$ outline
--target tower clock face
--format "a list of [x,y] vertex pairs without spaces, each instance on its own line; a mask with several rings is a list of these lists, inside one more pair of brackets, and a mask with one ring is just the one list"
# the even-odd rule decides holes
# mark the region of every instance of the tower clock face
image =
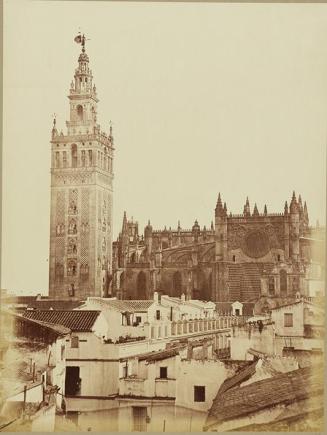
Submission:
[[269,243],[269,239],[266,233],[262,231],[257,230],[249,232],[245,235],[244,244],[244,250],[246,254],[250,257],[255,258],[263,257],[269,252],[270,248]]

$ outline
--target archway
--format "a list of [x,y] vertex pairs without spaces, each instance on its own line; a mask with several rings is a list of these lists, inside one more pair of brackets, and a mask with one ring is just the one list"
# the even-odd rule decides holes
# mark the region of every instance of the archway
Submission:
[[182,275],[180,271],[176,271],[173,276],[172,289],[172,296],[179,297],[181,296],[182,292]]
[[146,299],[146,276],[144,272],[142,271],[140,271],[137,277],[137,299],[145,300]]
[[198,298],[201,300],[207,301],[211,300],[211,286],[209,282],[210,280],[210,276],[208,281],[204,272],[205,271],[200,271],[198,275],[198,283],[199,293]]

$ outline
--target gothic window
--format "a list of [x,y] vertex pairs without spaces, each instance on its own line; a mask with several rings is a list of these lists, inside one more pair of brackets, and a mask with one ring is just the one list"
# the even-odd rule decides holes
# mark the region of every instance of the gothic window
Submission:
[[100,151],[98,151],[98,166],[100,166]]
[[92,166],[92,150],[88,150],[89,160],[89,165]]
[[275,284],[274,277],[269,277],[268,282],[268,290],[270,295],[274,295],[275,293]]
[[67,166],[67,155],[66,151],[63,151],[63,167],[66,168]]
[[71,234],[76,234],[77,232],[77,226],[76,221],[75,219],[71,219],[69,223],[68,233]]
[[77,270],[77,265],[75,260],[71,260],[68,262],[67,271],[67,275],[72,276],[76,276]]
[[81,153],[81,159],[82,165],[84,168],[85,165],[85,161],[86,163],[85,158],[85,152],[83,149]]
[[175,296],[180,297],[182,292],[182,277],[181,272],[177,271],[176,271],[173,276],[173,295],[171,296]]
[[72,144],[71,149],[72,165],[73,168],[77,167],[77,146],[76,144]]
[[286,295],[287,293],[287,274],[285,270],[281,270],[280,273],[280,291],[282,295]]
[[236,261],[236,257],[237,256],[233,255],[233,260],[234,264]]
[[140,271],[137,277],[137,295],[138,299],[146,299],[146,276],[144,272],[142,271]]

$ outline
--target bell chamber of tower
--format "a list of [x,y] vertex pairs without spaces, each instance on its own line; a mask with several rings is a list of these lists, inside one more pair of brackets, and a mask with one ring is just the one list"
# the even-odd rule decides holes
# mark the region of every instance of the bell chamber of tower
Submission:
[[97,93],[89,63],[89,58],[85,51],[84,41],[69,93],[70,116],[66,124],[68,133],[58,132],[55,118],[53,125],[51,143],[51,200],[50,233],[49,286],[49,294],[50,298],[84,299],[89,296],[104,296],[110,295],[112,267],[112,217],[113,195],[113,162],[114,144],[111,125],[108,134],[102,131],[97,121]]

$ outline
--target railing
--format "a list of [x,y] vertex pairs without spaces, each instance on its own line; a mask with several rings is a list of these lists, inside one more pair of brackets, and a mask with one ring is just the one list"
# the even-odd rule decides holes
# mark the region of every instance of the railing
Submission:
[[127,377],[119,380],[119,395],[124,396],[149,397],[158,397],[162,398],[169,397],[176,397],[176,380],[172,379],[156,378],[153,383],[153,379],[145,379],[136,377]]

